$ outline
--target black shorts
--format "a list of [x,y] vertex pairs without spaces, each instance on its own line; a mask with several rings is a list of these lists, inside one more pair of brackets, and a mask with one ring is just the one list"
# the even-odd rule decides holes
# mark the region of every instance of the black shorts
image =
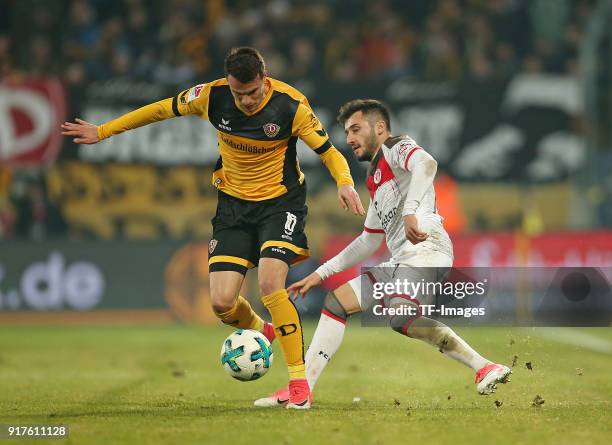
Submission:
[[279,197],[263,201],[245,201],[219,191],[216,215],[212,220],[213,234],[209,244],[209,271],[235,271],[245,274],[247,270],[257,266],[260,257],[277,258],[291,265],[309,257],[307,239],[304,231],[307,213],[306,198],[306,186],[304,184]]

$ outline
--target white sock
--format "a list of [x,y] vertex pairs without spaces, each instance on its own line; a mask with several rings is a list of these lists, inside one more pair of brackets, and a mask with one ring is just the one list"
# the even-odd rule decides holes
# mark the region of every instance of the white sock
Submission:
[[460,337],[450,328],[442,323],[425,317],[422,317],[415,320],[410,326],[407,331],[407,336],[424,341],[436,347],[439,351],[476,371],[491,362],[484,358]]
[[325,367],[339,348],[342,342],[345,330],[345,321],[338,317],[333,317],[322,313],[320,319],[305,358],[306,372],[306,376],[311,391],[313,391],[318,379]]

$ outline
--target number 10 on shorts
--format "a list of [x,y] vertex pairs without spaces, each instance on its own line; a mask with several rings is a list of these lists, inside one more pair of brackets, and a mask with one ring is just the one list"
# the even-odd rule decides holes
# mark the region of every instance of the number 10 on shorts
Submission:
[[297,218],[294,214],[290,212],[286,212],[287,217],[284,228],[286,236],[287,235],[292,235],[295,228],[295,226],[297,222]]

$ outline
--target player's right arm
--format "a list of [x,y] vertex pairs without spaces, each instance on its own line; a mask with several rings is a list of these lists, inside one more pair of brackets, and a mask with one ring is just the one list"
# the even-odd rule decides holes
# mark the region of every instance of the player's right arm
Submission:
[[289,286],[287,290],[290,294],[295,293],[294,297],[303,296],[312,288],[319,285],[326,279],[335,274],[345,270],[363,261],[371,256],[377,251],[385,237],[384,231],[380,225],[380,220],[376,214],[374,206],[370,204],[367,213],[364,229],[360,235],[356,238],[338,254],[326,262],[305,278]]
[[391,147],[391,164],[395,167],[412,173],[410,181],[408,185],[405,197],[405,202],[402,211],[406,239],[413,244],[417,244],[428,239],[428,234],[420,229],[416,214],[421,202],[427,191],[432,187],[437,169],[437,163],[434,158],[421,147],[411,137],[405,136]]
[[111,136],[152,123],[179,116],[190,114],[199,115],[206,119],[208,112],[208,99],[210,88],[207,83],[206,85],[198,85],[182,92],[174,97],[161,100],[125,114],[115,119],[98,126],[77,118],[74,123],[66,121],[62,126],[62,135],[74,137],[74,142],[78,144],[94,144]]

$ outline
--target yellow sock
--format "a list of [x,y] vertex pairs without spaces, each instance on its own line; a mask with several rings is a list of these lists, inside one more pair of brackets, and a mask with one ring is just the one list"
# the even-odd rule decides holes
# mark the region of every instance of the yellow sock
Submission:
[[305,379],[304,350],[303,338],[301,322],[297,309],[290,299],[286,290],[282,289],[270,294],[262,297],[262,302],[270,312],[275,330],[276,336],[279,342],[287,363],[290,379]]
[[215,312],[216,316],[225,324],[244,329],[252,329],[262,332],[264,325],[264,321],[252,309],[248,301],[241,296],[238,296],[235,305],[229,311],[221,313]]

